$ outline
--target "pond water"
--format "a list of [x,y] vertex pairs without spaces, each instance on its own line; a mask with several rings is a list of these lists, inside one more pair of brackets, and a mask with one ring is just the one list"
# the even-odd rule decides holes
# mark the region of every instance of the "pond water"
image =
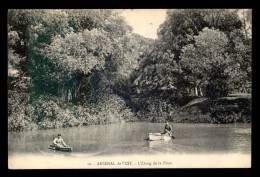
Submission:
[[[131,123],[126,123],[106,125],[93,125],[89,126],[65,128],[45,130],[18,132],[8,132],[8,158],[23,155],[35,155],[42,156],[55,155],[59,154],[63,156],[76,157],[81,157],[85,156],[92,157],[96,157],[120,155],[134,155],[169,154],[230,154],[237,153],[249,155],[251,154],[251,124],[199,124],[177,123],[171,123],[173,130],[173,134],[177,138],[166,142],[162,141],[148,141],[148,133],[153,132],[162,132],[164,127],[163,123],[135,122]],[[56,136],[60,133],[66,144],[73,147],[73,152],[61,152],[48,149],[48,147],[52,142],[54,136]]]
[[58,133],[61,133],[66,144],[73,146],[73,152],[78,153],[95,153],[96,155],[113,154],[137,153],[137,154],[162,152],[179,153],[187,153],[220,152],[227,153],[232,152],[251,153],[251,124],[199,124],[171,123],[174,135],[177,138],[168,142],[148,141],[148,132],[162,132],[164,127],[164,123],[158,123],[137,122],[133,123],[129,123],[105,125],[97,125],[78,127],[44,130],[21,132],[8,132],[8,151],[9,155],[16,153],[54,153],[47,148],[52,142],[54,136],[56,137]]

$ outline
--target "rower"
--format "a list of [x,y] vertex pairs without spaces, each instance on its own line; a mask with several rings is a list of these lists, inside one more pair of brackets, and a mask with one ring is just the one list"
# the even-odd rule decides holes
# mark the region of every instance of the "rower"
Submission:
[[61,134],[58,134],[58,137],[53,140],[53,144],[56,146],[61,147],[67,147],[67,146],[64,141],[62,137],[61,139]]
[[172,129],[171,125],[167,122],[166,123],[163,134],[164,134],[168,133],[171,137],[172,133]]

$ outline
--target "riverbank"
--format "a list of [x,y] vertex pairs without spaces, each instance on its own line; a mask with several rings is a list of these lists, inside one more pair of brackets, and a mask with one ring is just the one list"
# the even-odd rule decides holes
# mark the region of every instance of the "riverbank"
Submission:
[[181,107],[175,109],[168,112],[162,112],[160,116],[150,115],[143,115],[139,116],[141,121],[148,121],[153,122],[164,123],[167,121],[177,123],[215,123],[219,124],[238,123],[251,123],[252,119],[251,108],[252,101],[251,96],[239,95],[231,95],[229,96],[220,98],[216,100],[212,101],[204,97],[195,98],[193,99],[185,105]]
[[218,99],[213,102],[204,98],[200,101],[192,104],[188,104],[182,107],[174,113],[173,113],[169,119],[173,122],[192,123],[237,123],[235,122],[242,123],[251,123],[252,119],[251,108],[251,97],[233,96],[223,97]]
[[132,110],[126,107],[120,111],[115,108],[91,108],[60,103],[56,100],[45,100],[41,99],[34,105],[24,105],[25,114],[16,114],[8,118],[8,131],[15,131],[32,130],[43,129],[50,129],[81,126],[105,124],[113,124],[125,122],[138,122],[142,121],[147,122],[159,122],[163,123],[166,121],[178,123],[251,123],[252,118],[251,115],[251,97],[235,96],[231,96],[218,99],[213,102],[203,97],[194,99],[184,106],[167,113],[163,113],[163,116],[149,115],[144,114],[138,115],[132,112]]

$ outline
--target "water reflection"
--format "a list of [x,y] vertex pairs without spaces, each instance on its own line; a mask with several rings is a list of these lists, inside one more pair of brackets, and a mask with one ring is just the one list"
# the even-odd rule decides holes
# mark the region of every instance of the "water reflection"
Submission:
[[[251,124],[228,124],[224,125],[212,124],[193,124],[171,123],[176,139],[167,141],[151,141],[147,140],[149,132],[150,133],[162,132],[164,125],[163,123],[152,123],[138,122],[134,123],[130,123],[107,125],[97,125],[81,127],[63,128],[59,129],[22,132],[8,132],[8,155],[27,153],[38,154],[51,154],[59,156],[76,156],[80,155],[95,156],[121,154],[144,154],[169,153],[173,154],[192,153],[231,153],[238,152],[250,154],[251,152]],[[47,148],[52,142],[53,138],[59,133],[61,133],[65,143],[73,147],[73,152],[70,153],[51,150]]]

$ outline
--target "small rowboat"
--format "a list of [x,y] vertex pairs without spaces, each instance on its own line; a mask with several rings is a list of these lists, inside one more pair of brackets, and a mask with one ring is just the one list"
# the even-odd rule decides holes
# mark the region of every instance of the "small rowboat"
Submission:
[[64,151],[69,152],[73,150],[73,148],[68,146],[66,147],[60,147],[52,145],[51,144],[48,148],[53,150]]
[[155,133],[149,133],[149,139],[150,141],[161,140],[167,141],[171,139],[172,138],[169,134]]

